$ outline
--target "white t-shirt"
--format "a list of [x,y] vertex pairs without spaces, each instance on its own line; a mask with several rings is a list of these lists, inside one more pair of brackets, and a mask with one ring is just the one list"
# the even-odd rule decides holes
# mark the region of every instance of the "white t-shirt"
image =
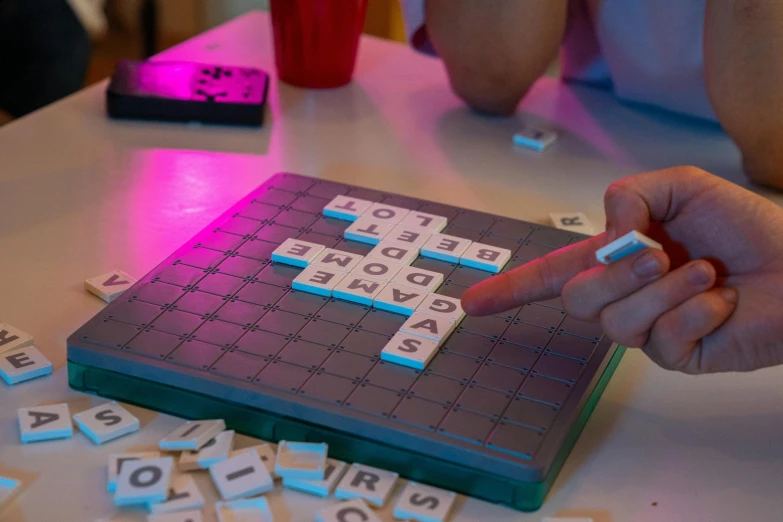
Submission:
[[[569,0],[567,30],[561,49],[561,74],[565,79],[588,82],[610,88],[622,100],[651,105],[661,108],[711,120],[717,119],[706,93],[703,65],[703,37],[706,0]],[[409,42],[420,51],[434,53],[424,25],[424,0],[401,0],[405,17]]]

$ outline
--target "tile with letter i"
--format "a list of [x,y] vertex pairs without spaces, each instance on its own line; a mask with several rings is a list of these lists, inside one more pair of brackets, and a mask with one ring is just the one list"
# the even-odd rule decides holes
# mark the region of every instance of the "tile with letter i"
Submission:
[[0,515],[3,509],[18,495],[22,488],[22,485],[20,481],[9,477],[4,477],[0,476]]
[[334,287],[346,277],[346,273],[328,267],[317,265],[310,265],[294,278],[292,285],[292,289],[328,297],[332,295]]
[[400,496],[394,508],[394,517],[400,519],[407,518],[423,522],[442,522],[447,519],[456,499],[455,493],[409,481]]
[[27,408],[18,409],[18,421],[20,432],[21,442],[26,443],[58,439],[70,438],[74,432],[68,405],[64,403],[60,404]]
[[400,224],[404,225],[420,227],[429,230],[433,233],[439,233],[447,226],[447,217],[415,211],[410,211],[403,219]]
[[349,272],[365,257],[360,255],[329,248],[326,248],[315,258],[311,264],[324,267],[343,272]]
[[420,370],[424,370],[437,352],[439,344],[435,341],[416,335],[399,332],[392,337],[381,352],[381,360]]
[[81,431],[93,442],[98,445],[134,432],[138,431],[140,426],[139,420],[116,402],[113,401],[76,414],[72,417]]
[[147,522],[203,522],[203,517],[200,510],[189,510],[187,511],[180,511],[172,513],[149,515],[147,518]]
[[405,216],[409,213],[409,210],[403,208],[381,203],[373,203],[368,210],[364,213],[362,217],[366,217],[374,220],[381,221],[392,224],[400,223]]
[[299,479],[323,480],[325,472],[328,449],[328,444],[293,442],[283,440],[278,443],[275,473],[284,479],[288,478]]
[[393,242],[385,240],[374,247],[369,253],[367,257],[389,261],[405,265],[410,265],[418,257],[420,249],[416,246]]
[[455,323],[444,317],[426,314],[419,312],[415,312],[410,317],[400,328],[400,333],[407,333],[427,338],[439,343],[449,335],[455,327]]
[[449,235],[436,233],[432,235],[428,241],[421,247],[421,256],[458,264],[461,256],[473,242],[467,239]]
[[159,442],[159,448],[165,451],[198,450],[206,444],[219,433],[225,429],[225,424],[223,420],[199,420],[195,421],[188,421],[176,429]]
[[460,258],[459,263],[462,265],[494,273],[499,273],[511,257],[511,251],[507,249],[479,243],[472,243],[465,251]]
[[120,506],[155,503],[163,502],[167,499],[173,475],[173,458],[169,457],[161,457],[163,458],[132,461],[124,463],[117,479],[117,486],[114,495],[115,505]]
[[39,377],[50,375],[52,372],[52,364],[38,349],[31,345],[25,347],[6,352],[0,355],[0,377],[9,385],[13,385]]
[[345,472],[347,464],[345,462],[332,459],[327,459],[326,466],[323,479],[317,480],[312,480],[284,477],[283,482],[284,487],[310,493],[324,498],[330,495]]
[[226,501],[218,501],[215,506],[218,519],[218,522],[273,522],[273,514],[265,497],[258,497],[257,498]]
[[384,240],[420,247],[426,243],[432,235],[433,231],[429,229],[412,225],[398,224],[386,235]]
[[349,274],[336,285],[332,291],[332,296],[335,298],[357,303],[367,306],[372,306],[373,301],[387,283],[378,280],[360,277]]
[[417,311],[430,315],[433,315],[447,318],[450,322],[459,323],[466,315],[461,305],[461,301],[458,299],[434,293],[431,293],[425,297],[421,304],[417,307]]
[[271,476],[277,478],[274,472],[276,461],[276,450],[269,443],[265,443],[235,450],[234,450],[228,455],[231,457],[254,451],[255,451]]
[[121,271],[115,270],[111,272],[85,280],[85,289],[109,303],[113,301],[136,283],[136,279]]
[[174,478],[171,483],[166,500],[162,502],[149,504],[148,508],[150,512],[155,514],[175,512],[185,510],[202,508],[205,504],[205,500],[195,481],[191,475],[179,475]]
[[411,266],[403,266],[391,281],[394,283],[429,292],[433,292],[442,284],[444,279],[443,274]]
[[370,257],[366,257],[351,271],[350,275],[388,282],[403,268],[403,264],[378,259]]
[[335,489],[335,497],[342,500],[358,498],[362,499],[377,507],[383,507],[392,493],[399,477],[398,473],[354,463],[349,468]]
[[358,498],[331,505],[316,512],[315,517],[315,522],[347,522],[353,519],[363,522],[381,522],[381,520],[365,502]]
[[296,239],[288,238],[278,247],[272,252],[271,259],[275,262],[303,268],[307,266],[326,248],[322,245]]
[[198,469],[207,469],[212,465],[228,458],[233,446],[235,430],[228,430],[220,433],[206,444],[199,451],[184,451],[180,454],[180,458],[178,464],[179,469],[185,471],[190,471]]
[[0,323],[0,354],[9,351],[14,350],[32,345],[34,341],[33,337],[18,329],[6,323]]
[[210,475],[223,500],[229,500],[242,497],[263,494],[273,489],[274,482],[266,467],[255,451],[248,451],[229,458],[214,465],[209,468]]
[[360,199],[342,195],[338,195],[328,204],[324,207],[322,213],[324,216],[347,221],[355,221],[372,206],[372,202]]
[[156,459],[160,457],[160,452],[155,451],[151,452],[142,452],[128,453],[112,454],[109,456],[109,460],[107,468],[108,472],[107,488],[109,492],[113,493],[116,489],[117,483],[117,478],[121,471],[123,464],[129,461],[132,461],[148,459]]
[[594,235],[594,229],[592,224],[584,213],[577,212],[565,213],[552,212],[549,215],[554,226],[559,229],[587,235]]
[[373,300],[373,307],[391,312],[409,316],[413,314],[416,309],[429,294],[426,290],[421,290],[389,282]]
[[377,245],[394,227],[393,223],[371,219],[365,216],[362,216],[348,227],[343,234],[345,239],[373,245]]

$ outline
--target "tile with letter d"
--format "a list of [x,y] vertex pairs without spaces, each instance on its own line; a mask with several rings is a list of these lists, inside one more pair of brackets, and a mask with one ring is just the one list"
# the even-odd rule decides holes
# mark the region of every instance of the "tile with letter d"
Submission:
[[420,336],[399,332],[394,335],[381,352],[381,360],[416,369],[423,370],[436,354],[438,349],[438,342]]
[[335,490],[335,495],[338,499],[345,500],[360,498],[377,507],[383,507],[392,493],[399,477],[398,473],[354,463],[348,469]]
[[39,377],[52,374],[52,363],[35,347],[30,345],[25,347],[6,352],[0,355],[0,376],[8,385],[13,385]]
[[297,290],[327,297],[331,296],[334,288],[345,278],[347,274],[341,271],[326,267],[314,264],[306,268],[298,275],[294,279],[292,283],[292,289]]
[[292,238],[288,238],[278,247],[272,252],[271,259],[275,262],[303,268],[308,266],[325,248],[323,245],[313,243]]
[[327,217],[349,221],[355,221],[372,206],[372,202],[360,199],[342,195],[338,195],[323,208],[322,214]]
[[73,418],[81,432],[96,444],[101,444],[134,432],[138,431],[140,426],[139,420],[115,401],[113,401],[76,414]]
[[425,314],[421,312],[415,312],[410,317],[400,328],[400,332],[419,336],[427,338],[439,343],[449,335],[455,327],[455,324],[445,317]]
[[499,273],[511,257],[511,251],[507,249],[479,243],[472,243],[465,251],[460,258],[459,263],[462,265],[494,273]]
[[225,429],[225,424],[223,420],[204,420],[188,421],[176,429],[159,442],[159,449],[167,451],[190,450],[198,450],[206,444],[219,433]]
[[471,240],[455,236],[437,233],[432,235],[428,241],[421,247],[421,256],[424,257],[436,259],[447,262],[458,263],[461,256],[473,242]]
[[332,292],[332,297],[369,306],[372,306],[373,300],[381,291],[386,284],[382,281],[374,279],[364,278],[349,274],[336,285]]
[[18,409],[18,421],[21,441],[25,443],[57,439],[70,438],[73,433],[73,427],[69,410],[68,404],[60,404]]
[[380,243],[384,238],[393,228],[395,224],[384,221],[375,220],[365,216],[362,216],[351,224],[345,231],[343,235],[345,239],[373,245]]
[[283,486],[287,488],[295,489],[326,498],[330,495],[345,472],[347,464],[345,462],[332,459],[327,460],[323,479],[317,480],[311,480],[285,477],[283,480]]
[[352,518],[364,522],[381,522],[381,520],[365,502],[358,498],[331,505],[316,512],[315,517],[315,522],[348,522]]
[[447,296],[434,293],[429,293],[417,308],[417,311],[430,315],[444,317],[455,323],[459,323],[466,315],[461,305],[461,300]]
[[402,225],[415,226],[427,229],[434,233],[441,232],[447,225],[447,217],[416,211],[410,211],[403,219],[401,222]]
[[426,290],[422,290],[393,283],[388,283],[373,300],[373,307],[383,310],[410,316],[429,294]]
[[408,518],[422,522],[442,522],[447,519],[455,501],[456,493],[409,481],[400,496],[394,508],[394,517],[399,519]]
[[188,474],[176,476],[172,481],[169,489],[167,498],[164,502],[148,504],[149,511],[154,514],[175,512],[185,510],[202,508],[205,504],[205,500],[192,475]]
[[6,323],[0,323],[0,353],[21,348],[32,345],[34,341],[33,337],[18,329]]
[[173,458],[169,457],[131,461],[124,463],[117,479],[117,486],[114,495],[115,505],[121,506],[164,502],[168,496],[170,486],[173,475]]
[[419,254],[419,247],[395,242],[384,239],[370,251],[367,257],[398,263],[402,265],[409,265],[415,261]]
[[391,280],[394,283],[431,292],[435,291],[443,282],[444,278],[442,273],[423,269],[411,266],[403,266]]
[[329,248],[322,251],[314,260],[311,264],[330,268],[337,271],[349,272],[365,257],[360,255]]
[[274,481],[256,452],[251,450],[229,458],[211,466],[209,470],[211,477],[223,500],[229,500],[242,497],[263,494],[273,489]]

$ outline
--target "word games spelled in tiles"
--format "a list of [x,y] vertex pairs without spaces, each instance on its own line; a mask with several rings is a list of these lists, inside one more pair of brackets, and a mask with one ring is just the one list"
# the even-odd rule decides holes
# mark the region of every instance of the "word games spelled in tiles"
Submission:
[[184,451],[180,454],[180,458],[178,464],[180,470],[186,471],[190,471],[198,469],[206,469],[219,462],[228,458],[233,446],[235,432],[231,429],[220,433],[208,442],[198,451]]
[[263,494],[273,489],[274,482],[266,467],[255,451],[248,451],[219,462],[209,468],[210,475],[223,500],[229,500],[247,496]]
[[455,502],[456,494],[448,491],[424,485],[414,482],[408,482],[394,508],[394,517],[399,519],[408,518],[422,522],[443,522],[448,516]]
[[22,408],[18,410],[18,421],[20,430],[21,442],[26,443],[57,439],[71,438],[73,431],[73,427],[69,410],[67,403],[29,408]]
[[363,501],[357,498],[331,505],[316,512],[315,517],[315,522],[349,522],[353,520],[364,522],[381,522],[381,519],[377,517],[371,508]]
[[559,135],[555,131],[534,126],[526,126],[513,136],[513,144],[539,152],[544,151],[557,141]]
[[389,234],[394,227],[396,223],[372,219],[366,216],[362,216],[351,224],[344,232],[344,238],[350,240],[373,245],[377,245],[383,240],[385,236]]
[[367,257],[398,263],[402,265],[409,265],[419,256],[419,248],[415,246],[392,242],[384,240],[373,248],[369,253]]
[[345,472],[347,467],[345,462],[332,459],[327,459],[326,466],[323,478],[319,480],[311,480],[285,477],[283,480],[283,486],[288,488],[302,491],[322,497],[328,497],[333,491]]
[[438,288],[442,283],[444,279],[443,274],[410,266],[403,266],[391,281],[398,284],[431,292]]
[[460,258],[463,254],[473,242],[467,239],[438,233],[432,235],[428,241],[421,247],[421,256],[453,263],[459,263]]
[[470,267],[494,273],[499,273],[511,257],[511,251],[507,249],[492,246],[473,242],[465,251],[460,258],[459,264]]
[[384,281],[368,278],[363,278],[353,274],[349,274],[332,289],[332,296],[344,300],[354,302],[368,306],[372,306],[373,301],[381,291],[385,285]]
[[177,476],[173,479],[165,501],[158,503],[152,503],[148,505],[149,512],[157,514],[174,512],[192,509],[198,509],[204,507],[205,500],[195,481],[191,475],[186,474]]
[[52,374],[52,364],[38,349],[31,345],[3,353],[0,357],[0,376],[8,385],[13,385],[39,377]]
[[225,429],[225,425],[224,420],[208,420],[188,421],[165,437],[159,443],[159,448],[165,451],[198,450],[206,444],[219,433]]
[[189,510],[187,511],[181,511],[173,513],[151,515],[147,517],[147,522],[203,522],[203,518],[200,510]]
[[324,250],[325,246],[296,239],[288,238],[278,247],[272,252],[271,259],[276,262],[298,267],[306,267]]
[[551,220],[554,226],[559,229],[586,235],[594,235],[594,229],[592,224],[584,213],[577,212],[571,213],[558,213],[554,212],[549,214]]
[[0,476],[0,513],[18,494],[22,488],[21,482],[12,478]]
[[115,270],[111,272],[85,280],[85,289],[109,303],[114,300],[136,283],[136,280],[127,274],[119,270]]
[[160,458],[160,453],[156,451],[151,452],[140,452],[130,453],[112,454],[109,456],[109,460],[107,468],[108,473],[107,490],[112,493],[115,492],[117,484],[117,479],[125,462],[131,461],[155,459]]
[[32,345],[34,341],[33,337],[18,329],[6,323],[0,323],[0,353],[5,353],[3,352],[14,350]]
[[444,317],[455,323],[459,323],[466,315],[461,305],[461,300],[447,296],[432,293],[427,295],[420,305],[418,306],[417,311],[430,315]]
[[171,483],[174,460],[170,456],[161,458],[130,461],[124,463],[118,476],[116,490],[114,494],[114,501],[116,506],[157,503],[163,502],[167,499]]
[[73,418],[81,432],[85,434],[90,440],[99,445],[109,441],[139,430],[140,426],[139,420],[116,402],[113,401],[77,414]]
[[372,202],[364,200],[341,195],[338,195],[328,204],[324,208],[322,213],[324,216],[347,221],[355,221],[372,206]]
[[364,278],[368,278],[386,282],[390,281],[403,267],[401,264],[383,260],[376,259],[371,257],[366,257],[351,271],[350,275]]
[[257,497],[257,498],[226,501],[220,501],[216,503],[216,509],[218,522],[273,522],[273,515],[267,501],[264,497]]
[[452,332],[456,324],[445,317],[426,314],[419,312],[415,312],[410,317],[400,328],[399,332],[424,337],[432,340],[438,343],[443,340]]
[[272,445],[266,443],[255,445],[250,447],[234,450],[230,452],[229,457],[233,457],[239,455],[250,452],[255,452],[266,468],[270,475],[274,478],[276,477],[274,470],[276,463],[276,452]]
[[604,264],[609,264],[619,260],[645,248],[654,248],[662,251],[662,245],[637,231],[632,231],[596,251],[596,257],[598,261]]
[[383,507],[392,493],[399,476],[397,473],[354,463],[349,468],[335,490],[335,495],[338,499],[345,500],[360,498],[377,507]]
[[278,445],[275,469],[276,474],[284,479],[288,478],[316,480],[324,480],[328,449],[327,444],[280,441]]
[[425,291],[393,283],[390,283],[385,286],[377,296],[373,299],[373,307],[379,309],[410,316],[415,312],[417,308],[429,294]]
[[292,282],[292,289],[297,290],[327,297],[331,296],[335,287],[348,275],[344,272],[318,265],[311,265],[304,269]]
[[350,272],[365,257],[360,255],[327,248],[322,251],[315,259],[312,263],[312,265],[320,266],[333,269],[337,271]]
[[419,227],[430,230],[431,233],[439,233],[447,226],[447,218],[445,217],[416,211],[410,211],[403,219],[400,223],[403,225]]
[[438,342],[416,335],[405,333],[397,332],[382,350],[381,355],[382,360],[416,369],[423,370],[434,356],[438,350],[439,344]]

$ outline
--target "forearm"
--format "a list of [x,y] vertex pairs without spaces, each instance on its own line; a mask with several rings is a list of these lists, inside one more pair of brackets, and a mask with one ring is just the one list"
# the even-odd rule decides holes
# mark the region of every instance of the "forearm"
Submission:
[[493,114],[511,114],[530,87],[544,72],[556,54],[564,33],[566,17],[566,0],[426,0],[426,23],[430,39],[445,65],[454,91],[476,110]]
[[779,0],[708,0],[707,7],[704,48],[707,89],[720,123],[741,149],[746,172],[754,181],[783,190],[783,3]]

